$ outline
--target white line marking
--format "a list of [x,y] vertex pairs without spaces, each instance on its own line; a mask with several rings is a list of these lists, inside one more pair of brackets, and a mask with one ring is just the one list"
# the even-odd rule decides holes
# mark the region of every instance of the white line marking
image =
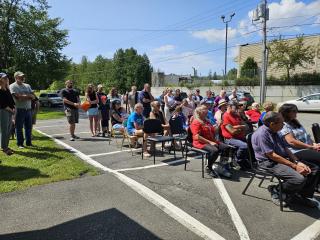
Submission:
[[61,123],[60,125],[51,125],[43,126],[39,126],[35,127],[35,129],[44,128],[48,128],[57,127],[61,127]]
[[[320,220],[316,220],[314,223],[305,229],[300,233],[291,239],[292,240],[304,240],[308,239],[313,240],[317,238],[320,234]],[[314,201],[318,202],[318,208],[320,211],[320,202],[313,198]]]
[[178,163],[184,162],[186,160],[183,160],[179,159],[181,160],[176,160],[165,163],[162,163],[153,165],[149,165],[141,167],[127,168],[114,170],[118,172],[131,171],[146,169],[159,167],[172,165]]
[[150,189],[130,178],[121,173],[106,167],[91,158],[78,150],[59,140],[39,130],[36,130],[40,133],[52,139],[53,141],[71,151],[77,156],[82,159],[86,162],[92,165],[105,171],[113,174],[120,180],[128,186],[138,193],[143,197],[148,200],[156,206],[185,227],[204,239],[213,240],[224,240],[224,238],[217,233],[206,226],[191,216],[159,195]]
[[[60,133],[56,134],[51,134],[51,136],[59,136],[70,135],[70,133]],[[86,132],[76,132],[76,134],[83,134],[92,133],[88,131]]]
[[[123,152],[130,152],[131,150],[129,149],[125,150],[117,151],[102,153],[96,154],[87,155],[90,157],[97,157],[102,156],[115,154]],[[132,149],[133,152],[134,151],[139,151],[139,149]]]
[[221,178],[214,178],[213,181],[218,190],[221,197],[223,201],[227,207],[232,220],[239,234],[241,240],[248,240],[250,239],[246,228],[235,207],[223,183]]

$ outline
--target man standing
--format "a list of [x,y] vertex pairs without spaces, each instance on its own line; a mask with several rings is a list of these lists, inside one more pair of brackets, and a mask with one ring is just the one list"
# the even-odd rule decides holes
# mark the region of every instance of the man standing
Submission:
[[26,145],[28,146],[32,146],[32,142],[31,138],[32,132],[32,122],[31,101],[35,99],[33,92],[29,84],[24,83],[25,77],[24,73],[19,71],[14,73],[15,82],[10,85],[10,90],[15,102],[16,107],[16,111],[15,120],[16,130],[17,144],[19,148],[24,148],[24,138],[22,129],[24,128],[25,133]]
[[73,82],[72,80],[68,80],[64,83],[66,84],[66,88],[61,91],[61,95],[63,99],[65,110],[65,111],[69,125],[69,130],[71,137],[70,136],[70,141],[74,141],[75,139],[79,139],[79,137],[75,135],[75,127],[76,125],[79,121],[79,112],[78,108],[80,107],[80,102],[79,93],[75,90],[73,88]]
[[155,101],[154,100],[154,98],[151,93],[151,88],[149,84],[144,84],[144,88],[139,94],[139,102],[142,103],[144,109],[143,110],[143,115],[145,118],[149,118],[149,115],[151,111],[151,102]]
[[[316,181],[317,183],[318,167],[310,163],[304,163],[295,156],[287,147],[287,143],[285,143],[278,133],[283,127],[283,118],[280,113],[268,112],[264,118],[264,125],[258,128],[252,135],[252,144],[259,167],[265,169],[283,180],[282,190],[287,196],[284,197],[285,203],[292,203],[293,201],[311,207],[316,207],[317,203],[309,199],[313,197]],[[271,194],[272,201],[277,205],[280,205],[279,196],[279,186],[271,185],[267,188]]]
[[136,86],[132,86],[131,88],[131,92],[128,93],[128,101],[130,112],[131,113],[135,112],[134,111],[134,107],[138,102],[138,95],[137,88]]
[[200,94],[200,89],[196,89],[196,92],[193,98],[194,99],[195,107],[200,106],[200,102],[204,99],[203,98]]

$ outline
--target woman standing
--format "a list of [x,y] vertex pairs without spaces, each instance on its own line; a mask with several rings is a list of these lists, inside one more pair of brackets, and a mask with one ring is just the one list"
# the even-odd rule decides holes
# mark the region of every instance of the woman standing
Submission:
[[90,84],[87,86],[86,93],[86,100],[91,104],[89,110],[88,108],[87,114],[89,117],[90,126],[90,130],[92,134],[92,138],[93,137],[97,136],[98,122],[98,106],[99,100],[97,94],[94,90],[94,88],[92,84]]
[[[193,147],[205,150],[208,152],[208,161],[207,170],[210,176],[217,177],[212,167],[214,163],[218,157],[220,152],[229,148],[229,146],[223,143],[216,140],[215,137],[215,127],[211,124],[207,118],[208,110],[205,106],[200,106],[195,109],[194,118],[190,126],[192,134],[193,142]],[[224,177],[231,177],[231,174],[225,167],[221,173]]]
[[0,125],[1,143],[1,147],[3,152],[8,155],[12,155],[13,151],[8,147],[10,138],[11,132],[12,117],[14,113],[14,108],[15,104],[9,89],[9,81],[8,76],[4,73],[0,73]]
[[170,88],[168,88],[167,93],[164,97],[165,106],[164,109],[165,117],[168,123],[169,121],[171,116],[171,112],[173,112],[175,108],[176,104],[176,101],[174,99],[173,90]]

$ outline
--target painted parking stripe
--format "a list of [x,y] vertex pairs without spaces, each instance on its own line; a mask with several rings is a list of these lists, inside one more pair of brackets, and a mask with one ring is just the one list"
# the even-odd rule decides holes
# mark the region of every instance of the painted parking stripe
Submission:
[[221,178],[213,178],[213,181],[215,185],[218,190],[221,197],[223,201],[227,207],[232,220],[237,230],[241,240],[250,240],[248,232],[243,222],[234,205],[223,183]]
[[[127,150],[122,150],[120,151],[121,150],[118,151],[108,152],[96,154],[87,155],[90,157],[98,157],[107,155],[111,155],[123,152],[130,152],[131,150],[129,149],[125,149]],[[139,149],[132,149],[133,152],[134,151],[139,151]]]
[[149,165],[141,167],[136,167],[130,168],[118,169],[114,171],[117,171],[118,172],[133,171],[145,169],[160,167],[165,166],[173,165],[177,163],[181,163],[186,161],[183,159],[179,159],[181,160],[176,160],[165,163],[164,163]]
[[39,130],[36,130],[40,133],[50,138],[55,142],[60,145],[64,147],[82,159],[86,162],[102,170],[113,174],[120,180],[132,189],[143,197],[148,200],[171,217],[190,230],[199,236],[204,239],[211,240],[223,240],[224,238],[217,233],[200,222],[187,213],[165,199],[155,192],[134,180],[121,173],[106,167],[94,160],[92,158],[67,144]]
[[60,125],[51,125],[39,126],[35,127],[35,129],[46,128],[60,127],[61,127],[61,123]]
[[[60,133],[56,134],[51,134],[51,136],[61,136],[70,135],[70,133]],[[78,132],[75,134],[85,134],[92,133],[88,131],[86,132]]]

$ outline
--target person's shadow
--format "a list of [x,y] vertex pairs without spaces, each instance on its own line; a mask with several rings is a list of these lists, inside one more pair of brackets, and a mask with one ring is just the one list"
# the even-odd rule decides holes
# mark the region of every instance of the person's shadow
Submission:
[[124,240],[138,240],[142,239],[146,240],[151,239],[156,240],[160,240],[160,238],[115,208],[110,209],[68,221],[46,229],[23,232],[4,234],[0,236],[0,240],[55,240],[101,240],[109,239]]
[[43,174],[37,169],[30,168],[19,166],[15,167],[11,166],[0,165],[0,181],[21,181],[32,178],[46,178],[49,176],[44,174]]

